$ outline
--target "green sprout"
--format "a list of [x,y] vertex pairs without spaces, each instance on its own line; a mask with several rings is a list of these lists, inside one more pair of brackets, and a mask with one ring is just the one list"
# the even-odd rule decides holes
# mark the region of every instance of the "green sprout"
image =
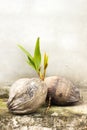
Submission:
[[[40,78],[40,79],[44,80],[44,79],[46,75],[46,71],[48,64],[48,57],[45,52],[44,57],[44,63],[42,67],[41,64],[41,57],[40,44],[40,38],[38,37],[36,41],[36,43],[34,51],[34,56],[31,55],[23,46],[19,45],[18,46],[25,54],[27,57],[27,61],[28,65],[32,67],[36,72],[39,76]],[[43,67],[43,71],[42,69]]]

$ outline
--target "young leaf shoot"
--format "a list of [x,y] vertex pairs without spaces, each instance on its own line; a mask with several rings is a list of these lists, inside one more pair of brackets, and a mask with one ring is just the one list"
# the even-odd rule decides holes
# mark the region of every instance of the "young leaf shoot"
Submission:
[[40,38],[38,37],[36,41],[36,43],[34,51],[34,56],[31,55],[23,46],[19,45],[18,46],[25,54],[27,57],[27,61],[28,65],[29,65],[36,71],[40,78],[40,79],[44,80],[46,74],[46,70],[48,65],[48,57],[45,52],[44,57],[44,62],[43,67],[44,69],[42,73],[41,69],[42,71],[41,62],[41,57],[40,44]]

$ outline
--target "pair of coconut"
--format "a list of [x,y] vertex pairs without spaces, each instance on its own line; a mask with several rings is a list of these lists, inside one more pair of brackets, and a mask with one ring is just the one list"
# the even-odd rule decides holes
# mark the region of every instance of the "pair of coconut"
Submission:
[[[45,52],[44,59],[44,61],[43,70],[41,68],[41,55],[40,51],[39,38],[37,38],[34,54],[34,57],[32,57],[32,55],[20,45],[18,45],[21,50],[26,54],[27,58],[27,63],[31,66],[32,66],[35,71],[36,71],[40,78],[33,78],[29,79],[29,78],[20,79],[13,84],[10,90],[8,102],[7,104],[9,111],[15,114],[23,114],[35,112],[40,106],[47,102],[48,102],[50,106],[50,103],[54,105],[69,105],[78,102],[80,99],[80,94],[79,90],[73,83],[66,79],[61,77],[55,76],[53,76],[45,78],[46,73],[46,69],[48,65],[48,57]],[[41,72],[43,71],[43,73]]]
[[10,92],[8,102],[8,107],[10,111],[11,112],[17,114],[23,114],[35,112],[37,109],[51,98],[51,104],[56,105],[70,105],[75,103],[79,101],[80,99],[80,95],[79,90],[73,83],[68,80],[61,77],[53,76],[45,79],[44,81],[38,78],[27,79],[29,78],[20,79],[13,84],[10,90]]

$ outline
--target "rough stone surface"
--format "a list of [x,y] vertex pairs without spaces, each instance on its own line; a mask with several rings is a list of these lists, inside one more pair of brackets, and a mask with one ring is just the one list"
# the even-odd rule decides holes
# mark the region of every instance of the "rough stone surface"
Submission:
[[65,116],[61,115],[63,116],[59,115],[60,116],[44,115],[43,116],[40,114],[36,114],[32,115],[28,115],[20,116],[16,116],[10,115],[6,117],[7,116],[1,117],[0,118],[0,130],[58,130],[56,129],[61,130],[84,130],[82,129],[86,130],[87,128],[87,116],[83,115],[79,115]]
[[8,119],[3,119],[2,123],[1,121],[0,124],[0,130],[4,130],[2,129],[9,130],[29,130],[27,129],[32,130],[39,130],[37,129],[42,130],[46,129],[49,130],[56,130],[54,129],[58,130],[56,129],[61,130],[71,130],[71,129],[75,130],[79,129],[80,130],[84,130],[82,129],[86,130],[87,128],[87,116],[83,116],[65,117],[66,116],[62,117],[61,116],[57,117],[48,116],[40,117],[40,116],[36,118],[34,117],[35,115],[33,116],[25,116],[21,117],[19,116],[10,118],[8,122]]
[[48,110],[47,114],[45,113],[46,107],[46,106],[41,107],[43,108],[39,108],[37,112],[32,114],[24,115],[14,115],[9,112],[6,106],[6,103],[7,99],[0,99],[0,130],[78,130],[87,130],[87,104],[86,102],[82,104],[78,104],[75,106],[71,106],[63,107],[53,106]]
[[25,115],[14,115],[9,112],[6,105],[7,101],[7,99],[5,98],[0,99],[0,130],[87,130],[87,88],[83,88],[85,89],[81,89],[81,96],[83,96],[83,102],[81,102],[78,104],[74,106],[68,106],[64,107],[56,106],[50,106],[52,107],[48,110],[47,114],[45,113],[47,106],[44,106],[38,109],[36,113]]

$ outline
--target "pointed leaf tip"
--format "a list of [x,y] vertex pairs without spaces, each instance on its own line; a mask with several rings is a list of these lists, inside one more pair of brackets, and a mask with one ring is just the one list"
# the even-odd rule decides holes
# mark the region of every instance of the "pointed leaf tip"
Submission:
[[41,58],[40,45],[40,38],[38,37],[36,41],[36,43],[34,53],[34,62],[36,66],[37,71],[40,67],[41,62]]
[[48,57],[45,52],[44,57],[44,69],[46,69],[48,65]]
[[24,47],[18,44],[18,47],[24,52],[28,59],[27,61],[28,65],[29,65],[34,69],[36,69],[33,57],[32,56]]

